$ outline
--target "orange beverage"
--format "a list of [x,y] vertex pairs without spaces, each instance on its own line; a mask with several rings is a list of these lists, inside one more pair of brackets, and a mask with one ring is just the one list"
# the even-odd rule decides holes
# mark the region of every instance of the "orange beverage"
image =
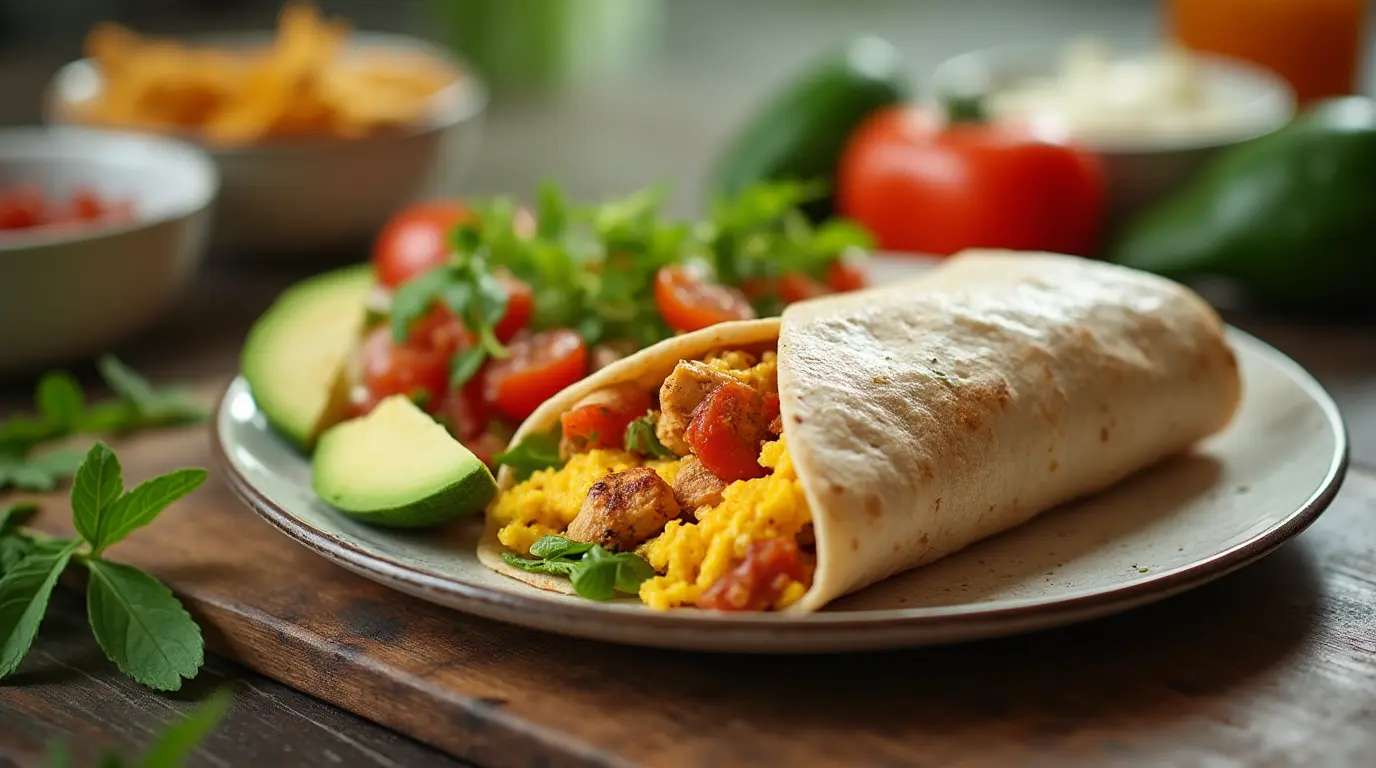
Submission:
[[1167,0],[1167,24],[1171,35],[1188,49],[1246,60],[1271,69],[1291,84],[1301,104],[1325,97],[1350,94],[1356,91],[1367,0]]

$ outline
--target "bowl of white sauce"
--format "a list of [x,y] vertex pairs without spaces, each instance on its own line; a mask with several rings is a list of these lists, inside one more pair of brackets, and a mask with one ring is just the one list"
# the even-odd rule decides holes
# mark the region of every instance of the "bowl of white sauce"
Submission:
[[944,62],[933,73],[928,91],[939,99],[975,100],[989,120],[1025,125],[1033,134],[1054,141],[1070,141],[1097,153],[1104,162],[1108,185],[1108,238],[1127,219],[1176,190],[1218,151],[1274,131],[1294,118],[1296,107],[1294,91],[1279,75],[1246,62],[1168,47],[1145,53],[1117,54],[1101,41],[1083,37],[1061,48],[1046,46],[1008,46],[972,51]]

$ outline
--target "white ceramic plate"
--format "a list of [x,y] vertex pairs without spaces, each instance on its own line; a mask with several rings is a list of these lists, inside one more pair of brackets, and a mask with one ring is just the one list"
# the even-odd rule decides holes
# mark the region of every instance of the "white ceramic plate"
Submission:
[[[1333,499],[1346,469],[1347,441],[1337,408],[1321,386],[1291,360],[1254,338],[1236,330],[1230,331],[1244,379],[1244,402],[1232,426],[1191,453],[1145,471],[1103,494],[1045,513],[1027,525],[981,543],[927,567],[908,572],[836,602],[812,616],[726,615],[688,610],[653,612],[632,599],[601,603],[539,591],[492,572],[476,560],[475,545],[482,521],[468,520],[440,534],[400,534],[353,523],[317,499],[311,491],[309,461],[270,432],[243,379],[236,379],[226,391],[214,425],[217,455],[230,486],[267,521],[293,539],[349,570],[422,599],[485,617],[552,632],[621,643],[695,650],[784,653],[848,651],[945,643],[1010,634],[1071,623],[1126,610],[1202,585],[1264,556],[1308,526]],[[889,276],[910,270],[901,263],[880,263],[877,273]]]

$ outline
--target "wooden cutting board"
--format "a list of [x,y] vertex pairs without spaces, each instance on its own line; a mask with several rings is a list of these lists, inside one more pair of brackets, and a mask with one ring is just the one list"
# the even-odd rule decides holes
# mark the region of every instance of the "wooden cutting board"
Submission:
[[[1257,565],[1191,594],[1117,618],[1030,636],[949,648],[813,658],[690,654],[611,646],[513,628],[433,606],[348,573],[278,534],[238,501],[218,478],[110,552],[159,576],[178,593],[205,628],[210,647],[284,683],[482,765],[846,765],[1173,764],[1355,764],[1376,751],[1376,478],[1359,471],[1350,476],[1334,507],[1300,538]],[[208,433],[201,428],[145,435],[115,445],[129,484],[182,465],[211,466]],[[52,534],[69,532],[66,500],[57,495],[46,503],[37,527]]]

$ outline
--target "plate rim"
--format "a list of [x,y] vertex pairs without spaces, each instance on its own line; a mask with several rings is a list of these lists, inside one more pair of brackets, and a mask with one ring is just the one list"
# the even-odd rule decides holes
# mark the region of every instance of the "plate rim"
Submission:
[[[211,457],[235,495],[277,531],[322,557],[357,574],[446,607],[492,619],[567,634],[625,644],[675,646],[673,639],[627,641],[622,632],[584,629],[584,623],[615,616],[634,617],[636,630],[753,632],[819,634],[931,629],[968,637],[988,636],[987,628],[1007,625],[1048,627],[1124,611],[1180,593],[1218,579],[1268,555],[1306,529],[1322,514],[1342,487],[1350,464],[1350,442],[1346,425],[1332,396],[1309,372],[1283,352],[1230,324],[1226,333],[1282,369],[1323,412],[1336,443],[1323,479],[1309,497],[1282,521],[1210,557],[1125,584],[1080,590],[1053,600],[1041,598],[922,607],[795,614],[727,614],[687,611],[653,612],[638,604],[592,603],[569,598],[568,602],[498,590],[430,574],[402,561],[369,552],[294,515],[253,485],[230,460],[227,439],[220,426],[232,394],[248,385],[241,375],[236,375],[220,394],[211,428]],[[924,642],[878,642],[875,647],[914,646]]]

